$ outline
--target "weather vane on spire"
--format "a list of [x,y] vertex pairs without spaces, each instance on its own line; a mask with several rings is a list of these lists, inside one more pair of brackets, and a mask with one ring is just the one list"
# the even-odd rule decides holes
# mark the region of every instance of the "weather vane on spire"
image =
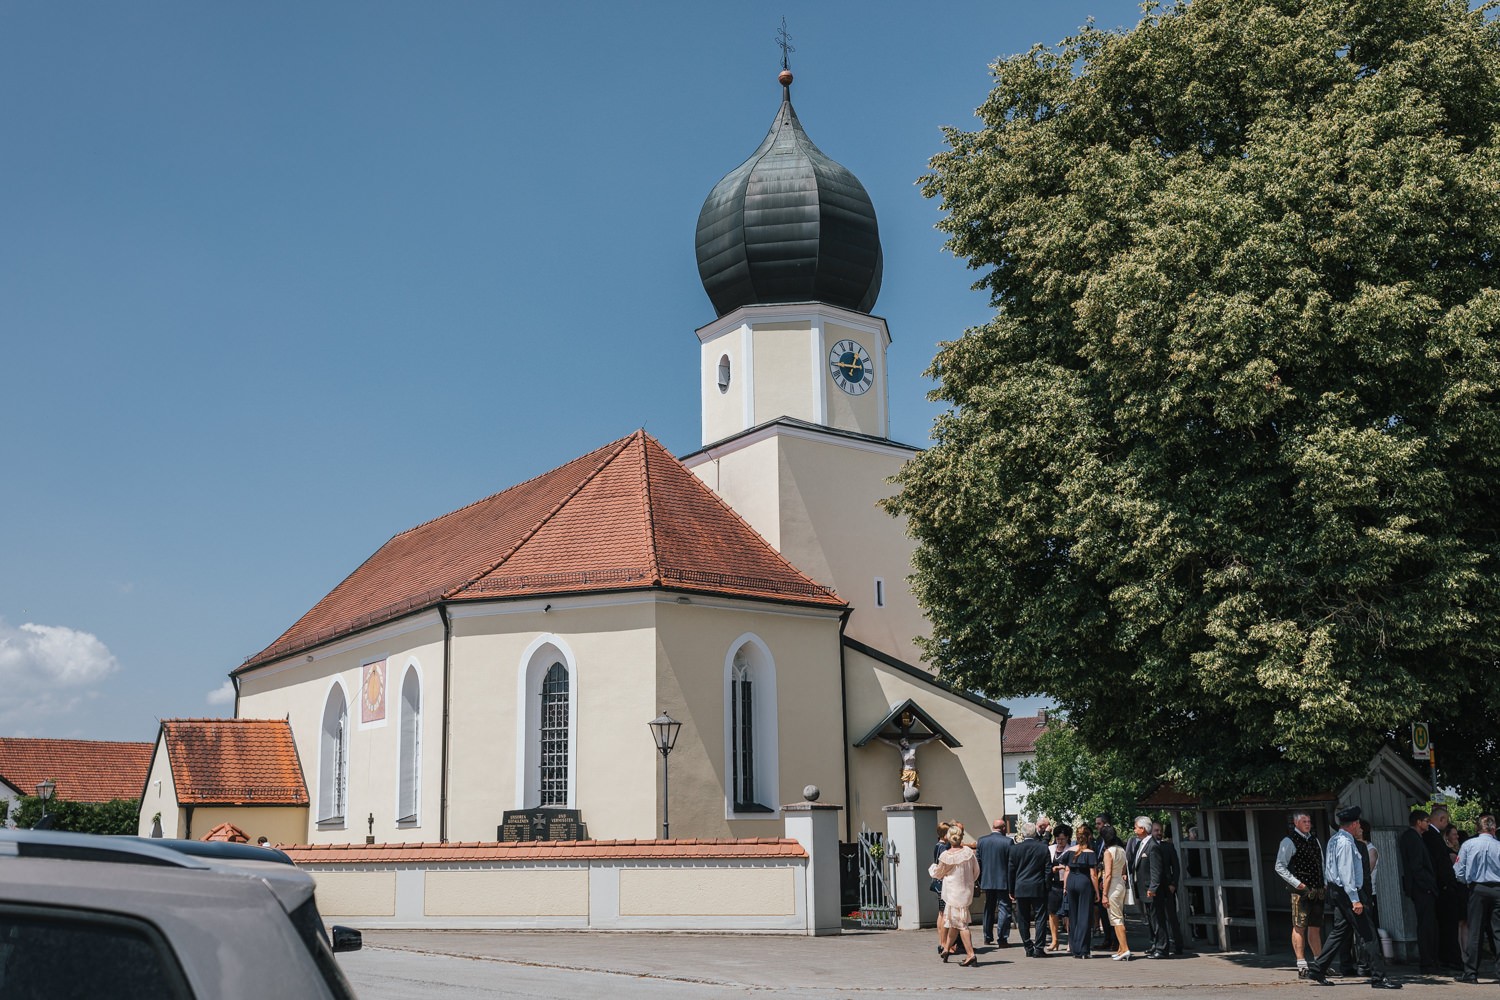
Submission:
[[789,66],[789,54],[796,49],[790,44],[792,36],[787,32],[786,19],[783,15],[777,34],[777,43],[782,50],[782,69],[777,78],[784,88],[784,100],[789,100],[789,89],[793,79]]

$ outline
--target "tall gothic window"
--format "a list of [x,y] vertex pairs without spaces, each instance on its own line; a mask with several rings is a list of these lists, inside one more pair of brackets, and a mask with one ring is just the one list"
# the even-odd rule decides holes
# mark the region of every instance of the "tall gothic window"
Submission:
[[402,684],[399,751],[398,823],[416,823],[418,816],[418,809],[421,742],[421,693],[418,672],[414,667],[408,667]]
[[318,823],[343,823],[347,808],[347,795],[349,723],[347,701],[342,687],[336,684],[329,693],[324,712],[320,743],[320,767]]
[[735,654],[731,688],[732,762],[732,785],[735,811],[745,811],[756,807],[756,790],[754,773],[754,693],[750,667],[746,654],[742,651]]
[[747,632],[726,651],[724,680],[725,768],[724,781],[727,818],[753,818],[776,811],[772,803],[779,802],[778,736],[775,664],[767,647],[759,638]]
[[568,803],[569,704],[568,675],[564,665],[560,662],[551,664],[541,685],[540,739],[540,807],[566,807]]

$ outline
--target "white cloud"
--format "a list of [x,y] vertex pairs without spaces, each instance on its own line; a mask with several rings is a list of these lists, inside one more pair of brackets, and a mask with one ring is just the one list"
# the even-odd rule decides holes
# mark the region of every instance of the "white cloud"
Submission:
[[206,700],[209,705],[225,705],[233,702],[235,695],[233,682],[226,679],[222,685],[207,694]]
[[0,725],[12,730],[17,724],[30,724],[40,717],[63,715],[73,711],[82,700],[97,696],[91,688],[119,669],[119,663],[104,643],[93,634],[66,627],[27,623],[14,628],[0,618],[0,690],[7,692],[0,713]]

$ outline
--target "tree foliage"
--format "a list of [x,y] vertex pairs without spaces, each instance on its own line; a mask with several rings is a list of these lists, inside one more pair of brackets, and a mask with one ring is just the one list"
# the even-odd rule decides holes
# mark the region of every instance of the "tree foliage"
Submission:
[[1022,761],[1018,776],[1029,786],[1023,807],[1028,814],[1047,815],[1054,819],[1087,823],[1092,830],[1094,817],[1106,812],[1110,815],[1122,840],[1129,836],[1130,822],[1140,811],[1139,800],[1150,790],[1130,778],[1134,771],[1123,758],[1123,751],[1088,747],[1075,728],[1062,721],[1051,725],[1036,739],[1034,760]]
[[1152,10],[1130,31],[1096,30],[998,62],[977,131],[950,130],[923,189],[941,200],[949,248],[976,269],[998,312],[992,321],[942,345],[930,372],[948,409],[934,424],[934,446],[907,465],[889,508],[905,515],[919,544],[914,584],[933,624],[925,655],[952,681],[1003,698],[1046,693],[1065,709],[1086,746],[1120,748],[1138,777],[1164,772],[1186,789],[1212,797],[1328,788],[1357,774],[1386,736],[1420,718],[1442,731],[1476,715],[1500,718],[1497,533],[1500,456],[1497,259],[1500,211],[1495,129],[1500,117],[1500,32],[1462,0],[1197,0]]
[[[46,804],[46,813],[51,818],[54,830],[111,835],[132,835],[138,832],[139,800],[117,799],[102,803],[84,803],[54,798]],[[42,816],[42,801],[34,796],[23,796],[12,814],[12,820],[17,828],[32,828]]]

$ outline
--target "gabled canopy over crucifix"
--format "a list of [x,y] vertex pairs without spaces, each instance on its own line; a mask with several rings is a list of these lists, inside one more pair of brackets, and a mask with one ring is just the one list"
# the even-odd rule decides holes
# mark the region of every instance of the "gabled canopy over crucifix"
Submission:
[[897,705],[861,739],[855,743],[856,748],[864,746],[872,740],[878,740],[896,748],[901,756],[900,778],[903,802],[916,802],[920,796],[920,783],[916,763],[917,748],[938,739],[951,748],[958,748],[962,744],[913,701],[909,699]]

